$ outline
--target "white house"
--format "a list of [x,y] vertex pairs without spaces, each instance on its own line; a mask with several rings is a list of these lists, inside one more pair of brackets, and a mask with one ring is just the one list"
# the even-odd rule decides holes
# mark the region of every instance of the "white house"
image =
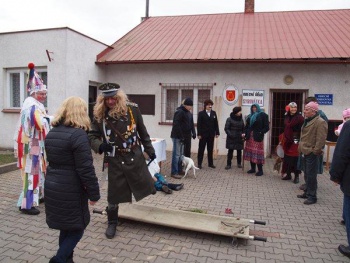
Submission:
[[[345,21],[350,21],[350,10],[277,12],[254,13],[254,0],[247,0],[245,13],[156,17],[148,17],[139,25],[98,56],[97,63],[106,73],[106,81],[117,82],[130,94],[137,94],[136,98],[140,103],[141,113],[153,104],[147,99],[148,104],[142,102],[144,97],[154,95],[155,111],[145,117],[151,136],[167,138],[168,149],[173,148],[170,138],[171,124],[174,110],[185,97],[192,97],[194,101],[193,115],[196,122],[197,113],[202,109],[204,99],[211,98],[214,102],[214,110],[218,112],[221,134],[216,145],[219,154],[226,154],[224,124],[234,106],[242,105],[244,115],[249,114],[251,103],[258,102],[270,116],[270,130],[265,140],[265,151],[267,155],[273,153],[278,142],[278,136],[283,130],[284,109],[289,102],[294,101],[299,105],[299,110],[303,111],[303,100],[309,96],[316,96],[322,109],[329,118],[329,140],[334,139],[334,126],[341,122],[343,109],[350,107],[348,91],[350,87],[350,71],[349,67],[350,49],[350,28]],[[196,140],[192,147],[193,152],[197,151]]]
[[[17,32],[0,33],[0,66],[1,70],[0,77],[0,82],[1,86],[0,91],[0,120],[1,124],[0,139],[0,148],[13,148],[13,137],[15,126],[19,117],[20,107],[27,95],[25,87],[26,87],[27,66],[29,62],[34,62],[36,69],[43,79],[48,88],[48,94],[47,107],[49,114],[53,114],[64,99],[70,96],[79,96],[88,101],[89,95],[89,86],[96,87],[96,85],[105,79],[104,73],[102,69],[95,65],[96,55],[108,46],[83,34],[66,27],[49,29]],[[96,88],[90,88],[90,90],[96,90]]]

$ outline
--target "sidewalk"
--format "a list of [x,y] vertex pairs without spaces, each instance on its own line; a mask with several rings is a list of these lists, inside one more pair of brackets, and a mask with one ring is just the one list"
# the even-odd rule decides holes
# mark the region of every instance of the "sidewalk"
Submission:
[[[191,173],[184,179],[177,180],[170,177],[170,167],[171,153],[167,152],[167,162],[162,163],[162,171],[170,182],[182,182],[186,185],[183,190],[169,195],[160,192],[141,201],[140,204],[150,205],[174,209],[188,209],[195,208],[205,210],[210,214],[225,215],[225,208],[231,208],[235,217],[266,221],[267,225],[250,225],[250,233],[254,235],[267,237],[267,242],[240,240],[238,247],[233,247],[231,243],[232,239],[227,237],[181,230],[152,225],[130,221],[126,221],[118,227],[117,236],[111,240],[105,238],[106,216],[91,214],[91,221],[74,253],[74,261],[79,263],[110,262],[126,263],[130,262],[201,262],[205,263],[218,262],[308,262],[350,262],[348,258],[340,254],[337,249],[338,245],[347,243],[346,238],[345,227],[339,224],[342,212],[342,193],[329,179],[328,171],[318,177],[318,204],[307,206],[303,204],[303,200],[295,197],[302,192],[298,188],[300,184],[296,185],[289,181],[282,181],[280,176],[272,173],[274,159],[267,159],[264,168],[264,176],[258,177],[247,174],[234,166],[231,170],[225,170],[226,156],[220,156],[214,162],[216,169],[208,168],[207,163],[203,163],[203,169],[196,171],[197,180]],[[0,208],[0,262],[48,262],[58,248],[58,231],[49,229],[45,222],[44,204],[39,205],[40,215],[33,217],[19,213],[16,205],[21,186],[19,171],[13,171],[0,175],[0,193],[1,197]],[[101,209],[106,208],[106,194],[107,184],[101,171],[102,163],[101,157],[95,155],[95,167],[100,179],[102,197],[95,207]],[[196,154],[193,158],[196,164]]]

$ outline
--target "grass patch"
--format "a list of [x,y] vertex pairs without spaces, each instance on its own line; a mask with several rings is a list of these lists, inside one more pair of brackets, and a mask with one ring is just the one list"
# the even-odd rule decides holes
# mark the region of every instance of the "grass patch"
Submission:
[[207,211],[205,210],[200,209],[196,208],[192,208],[190,209],[185,209],[185,211],[193,212],[196,213],[200,213],[207,214]]
[[17,158],[14,157],[13,153],[9,154],[0,154],[0,165],[2,165],[12,163],[17,161]]

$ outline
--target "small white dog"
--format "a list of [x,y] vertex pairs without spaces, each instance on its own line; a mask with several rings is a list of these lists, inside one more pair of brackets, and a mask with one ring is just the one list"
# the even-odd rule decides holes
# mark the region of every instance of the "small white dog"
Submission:
[[183,155],[182,154],[180,158],[182,162],[184,167],[185,167],[185,175],[182,177],[185,178],[187,174],[190,169],[193,169],[194,176],[196,179],[195,171],[196,169],[200,169],[199,168],[195,166],[194,161],[190,158]]

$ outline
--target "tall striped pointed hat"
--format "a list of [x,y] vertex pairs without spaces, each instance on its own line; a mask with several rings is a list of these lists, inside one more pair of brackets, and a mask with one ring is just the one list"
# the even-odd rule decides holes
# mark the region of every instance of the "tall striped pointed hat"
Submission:
[[28,66],[29,70],[27,84],[27,91],[31,94],[35,92],[42,91],[47,91],[47,89],[46,85],[44,85],[43,81],[36,71],[35,70],[35,66],[33,63],[29,63]]

